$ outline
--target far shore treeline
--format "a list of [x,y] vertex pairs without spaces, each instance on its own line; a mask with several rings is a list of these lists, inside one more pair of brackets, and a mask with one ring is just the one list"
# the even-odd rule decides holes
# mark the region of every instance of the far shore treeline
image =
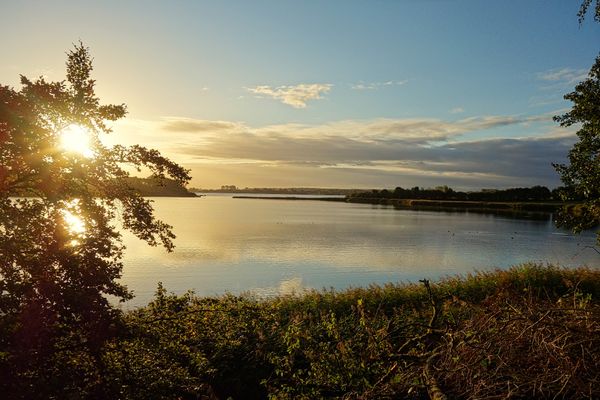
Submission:
[[580,197],[563,187],[559,187],[551,190],[543,186],[537,186],[521,188],[497,189],[486,189],[470,192],[456,191],[447,186],[441,186],[431,189],[427,189],[416,186],[410,189],[405,189],[401,187],[397,187],[392,190],[385,189],[379,190],[374,190],[351,194],[347,197],[362,199],[401,199],[434,200],[475,201],[498,202],[521,202],[576,201],[582,200]]
[[346,196],[347,200],[360,199],[397,199],[430,200],[504,202],[578,202],[582,200],[581,196],[563,186],[551,190],[547,187],[538,185],[530,187],[520,187],[504,189],[484,189],[477,191],[457,191],[445,185],[432,188],[425,188],[417,186],[407,189],[400,187],[394,189],[312,188],[241,188],[231,185],[227,185],[217,189],[208,189],[190,188],[189,192],[200,193],[272,194],[291,195],[335,195]]

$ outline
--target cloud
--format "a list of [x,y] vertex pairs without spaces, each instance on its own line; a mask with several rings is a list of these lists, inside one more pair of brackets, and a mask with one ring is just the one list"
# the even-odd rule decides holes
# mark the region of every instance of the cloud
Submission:
[[456,114],[463,113],[465,112],[464,108],[460,107],[456,107],[450,110],[451,115],[452,114]]
[[587,78],[587,70],[583,69],[563,68],[561,69],[555,69],[542,72],[537,75],[538,79],[543,81],[554,82],[560,82],[565,84],[572,85],[577,83]]
[[330,137],[336,137],[361,141],[371,141],[386,140],[407,143],[417,143],[424,144],[447,140],[468,133],[515,125],[539,122],[552,122],[551,115],[543,115],[529,116],[485,116],[464,118],[456,121],[446,121],[437,119],[423,118],[351,120],[345,120],[316,125],[299,124],[295,123],[275,125],[269,125],[257,128],[252,128],[240,123],[224,121],[198,120],[186,118],[165,118],[160,127],[166,130],[202,134],[202,139],[215,135],[221,137],[223,132],[227,132],[230,137],[238,135],[274,141],[280,138],[312,139]]
[[165,117],[161,127],[164,130],[178,132],[211,132],[227,130],[227,131],[235,129],[239,127],[239,124],[232,122],[224,121],[201,120],[186,118]]
[[358,168],[400,172],[449,174],[453,173],[470,174],[486,174],[517,177],[554,174],[550,162],[563,162],[568,150],[574,141],[572,136],[553,136],[549,137],[486,139],[450,143],[434,146],[390,140],[366,141],[340,137],[300,138],[281,136],[264,137],[259,135],[234,136],[220,138],[204,145],[179,147],[178,151],[209,161],[245,160],[250,162],[274,165],[289,164],[328,168]]
[[351,89],[356,90],[373,90],[389,86],[397,86],[407,84],[408,80],[399,81],[395,81],[389,80],[391,81],[379,82],[372,82],[368,83],[362,82],[356,83],[351,85]]
[[515,126],[522,130],[527,130],[530,123],[550,121],[549,115],[527,117],[513,116],[488,116],[467,118],[452,122],[429,119],[383,119],[363,121],[341,121],[318,125],[289,124],[250,128],[238,125],[238,130],[231,131],[226,135],[215,135],[201,143],[189,142],[176,148],[177,152],[202,164],[235,162],[272,169],[299,168],[309,171],[341,170],[347,173],[363,172],[436,179],[442,185],[448,180],[466,182],[494,182],[498,185],[508,182],[518,185],[527,182],[533,184],[556,181],[556,174],[551,165],[552,162],[564,162],[566,154],[574,141],[572,132],[566,132],[553,128],[546,136],[470,140],[461,140],[460,136],[470,132],[483,131],[505,126]]
[[551,105],[556,105],[564,102],[563,94],[564,90],[562,89],[555,93],[550,94],[549,95],[547,91],[544,95],[536,95],[529,98],[529,107],[539,107]]
[[[158,148],[169,157],[191,169],[194,178],[192,186],[217,187],[230,181],[242,186],[316,186],[359,187],[432,186],[447,184],[459,189],[517,186],[539,184],[553,186],[560,184],[551,162],[565,163],[568,151],[576,140],[573,130],[558,127],[552,123],[550,115],[543,114],[531,116],[480,116],[451,121],[424,118],[404,119],[346,120],[314,125],[300,124],[284,124],[253,127],[238,122],[201,120],[171,117],[156,121],[132,121],[127,128],[126,136],[134,135],[131,140]],[[496,137],[502,127],[510,137],[489,139],[491,129]],[[532,131],[538,132],[536,136],[531,136]]]
[[587,78],[588,74],[587,69],[578,69],[567,67],[565,68],[553,69],[537,73],[536,78],[539,83],[538,89],[538,93],[529,98],[529,107],[540,107],[563,103],[565,102],[564,97],[565,92],[573,89],[575,85]]
[[279,100],[283,103],[291,106],[295,108],[305,108],[309,100],[322,99],[321,95],[329,92],[333,85],[331,84],[324,84],[314,83],[312,84],[304,84],[283,86],[273,87],[265,85],[258,86],[251,88],[245,88],[249,91],[260,96],[267,96]]

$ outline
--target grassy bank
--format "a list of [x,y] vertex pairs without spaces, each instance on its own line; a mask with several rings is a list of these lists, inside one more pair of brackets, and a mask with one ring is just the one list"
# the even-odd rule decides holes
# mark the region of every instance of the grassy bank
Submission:
[[600,270],[583,268],[569,270],[535,265],[524,265],[509,270],[475,274],[464,278],[449,278],[436,283],[376,286],[340,291],[312,292],[301,295],[259,300],[248,296],[235,297],[201,298],[191,295],[173,296],[160,287],[155,299],[146,307],[127,313],[124,317],[122,334],[107,346],[102,357],[106,370],[103,377],[125,398],[178,398],[249,399],[253,398],[302,399],[329,398],[359,399],[404,398],[412,399],[441,398],[599,398],[600,392]]

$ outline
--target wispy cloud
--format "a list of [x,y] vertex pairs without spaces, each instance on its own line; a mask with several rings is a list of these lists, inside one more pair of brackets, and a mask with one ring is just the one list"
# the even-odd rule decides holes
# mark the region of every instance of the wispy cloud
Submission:
[[562,103],[564,94],[568,91],[572,90],[576,84],[586,79],[588,72],[584,69],[578,69],[567,67],[565,68],[553,69],[541,72],[536,75],[536,79],[539,83],[538,90],[538,94],[529,97],[529,107],[542,107]]
[[307,84],[289,85],[274,87],[263,85],[250,88],[246,88],[248,91],[257,95],[270,97],[278,100],[285,104],[289,105],[295,108],[306,108],[308,101],[322,98],[322,94],[328,93],[334,85],[326,83],[313,83],[311,84]]
[[186,118],[168,117],[164,117],[161,126],[162,130],[177,132],[218,132],[235,130],[240,126],[238,123],[226,121],[202,120]]
[[456,114],[463,113],[465,112],[464,108],[460,107],[456,107],[450,110],[451,115],[452,114]]
[[391,81],[379,82],[362,82],[356,83],[351,85],[351,89],[356,90],[374,90],[385,87],[393,86],[397,86],[406,84],[409,80],[397,81],[389,80]]
[[550,85],[543,87],[544,88],[555,88],[559,86],[572,86],[578,83],[583,80],[587,77],[587,69],[561,68],[563,69],[554,69],[545,71],[537,74],[537,79],[546,82]]
[[544,92],[546,93],[542,95],[536,95],[529,98],[529,107],[539,107],[559,104],[563,102],[563,96],[564,96],[561,92],[553,93],[548,94],[548,92]]

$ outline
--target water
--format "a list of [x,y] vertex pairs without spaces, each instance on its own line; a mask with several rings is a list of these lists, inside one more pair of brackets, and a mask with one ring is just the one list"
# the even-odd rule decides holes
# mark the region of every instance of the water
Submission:
[[591,231],[578,236],[556,229],[550,220],[524,220],[484,214],[397,210],[391,207],[331,202],[247,199],[234,199],[229,195],[210,195],[200,198],[154,198],[154,206],[159,217],[175,227],[177,249],[171,254],[160,248],[152,248],[128,234],[123,235],[127,247],[122,281],[137,295],[126,307],[146,304],[150,300],[160,280],[169,291],[182,293],[191,288],[199,295],[251,292],[261,295],[283,294],[301,291],[306,288],[342,288],[439,277],[509,266],[530,261],[567,266],[600,266],[600,256],[587,246],[595,245],[595,234]]

